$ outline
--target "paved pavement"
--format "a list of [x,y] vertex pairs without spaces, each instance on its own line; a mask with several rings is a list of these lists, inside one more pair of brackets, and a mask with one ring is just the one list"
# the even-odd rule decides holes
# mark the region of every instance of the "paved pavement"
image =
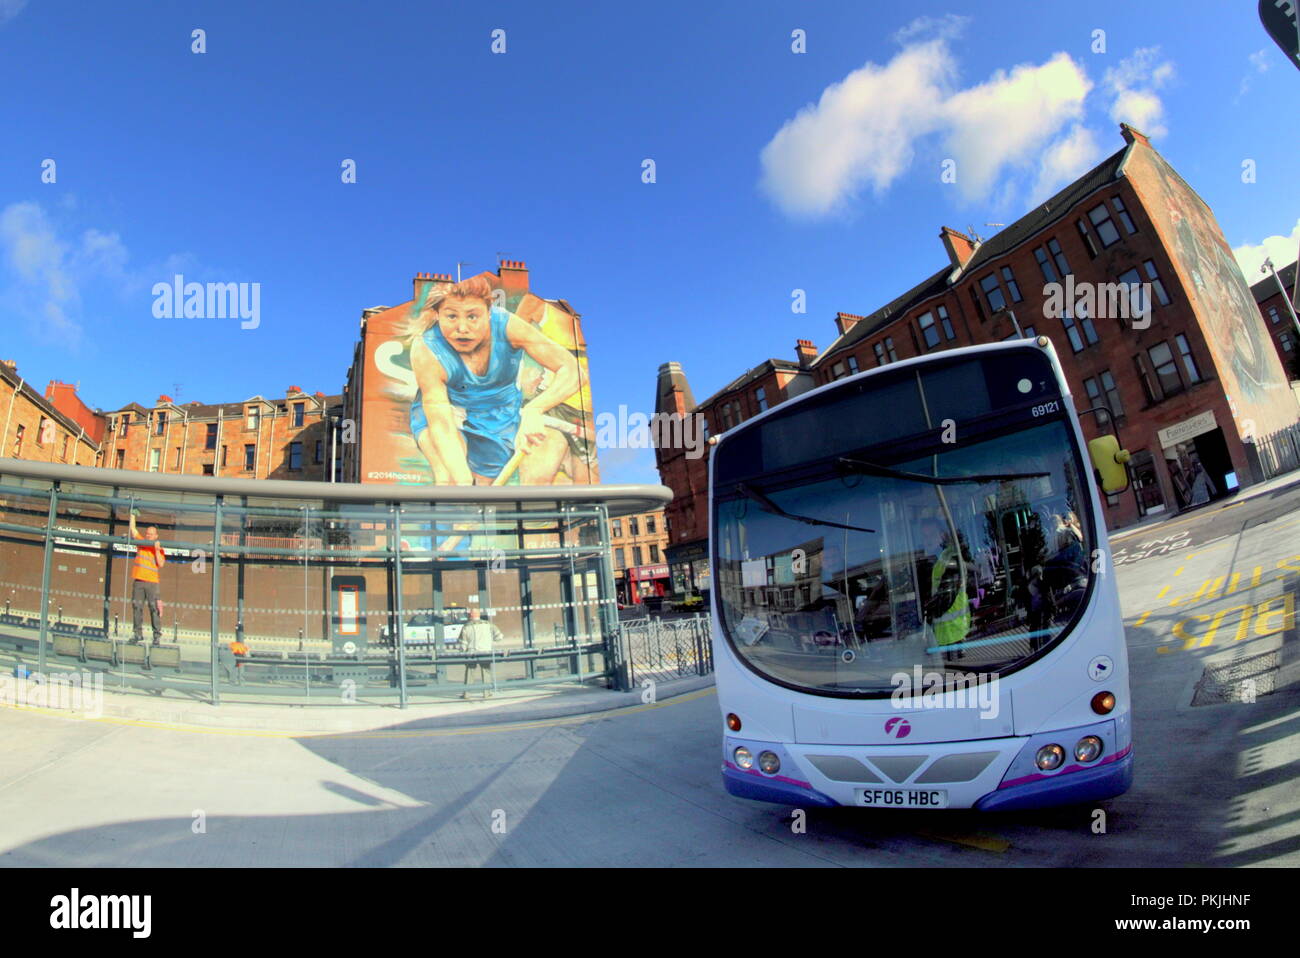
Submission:
[[[386,714],[386,725],[345,733],[166,725],[120,715],[88,720],[0,708],[0,864],[97,866],[454,865],[1101,866],[1300,866],[1300,693],[1285,684],[1297,642],[1294,615],[1300,564],[1300,489],[1273,489],[1237,504],[1183,518],[1178,548],[1149,547],[1117,569],[1134,676],[1136,781],[1130,793],[1102,804],[1105,831],[1097,832],[1091,807],[1024,813],[809,811],[804,832],[794,831],[788,809],[731,799],[718,783],[719,715],[709,686],[596,715],[520,716],[508,725],[444,725],[432,716]],[[1198,689],[1218,692],[1219,704],[1191,705]],[[1206,683],[1206,667],[1223,666],[1221,684]]]

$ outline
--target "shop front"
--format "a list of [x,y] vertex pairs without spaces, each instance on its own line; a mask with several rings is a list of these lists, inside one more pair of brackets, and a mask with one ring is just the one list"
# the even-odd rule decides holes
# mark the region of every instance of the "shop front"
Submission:
[[1158,431],[1157,435],[1174,494],[1176,508],[1180,510],[1203,504],[1229,495],[1239,487],[1240,481],[1232,462],[1224,435],[1212,409]]

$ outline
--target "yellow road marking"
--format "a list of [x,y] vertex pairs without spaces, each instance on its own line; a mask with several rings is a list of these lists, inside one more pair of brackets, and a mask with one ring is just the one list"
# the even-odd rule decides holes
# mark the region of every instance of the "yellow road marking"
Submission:
[[940,832],[929,829],[920,829],[913,833],[919,837],[957,844],[995,853],[1005,853],[1011,844],[1009,841],[998,836],[986,833],[948,833]]
[[1150,609],[1143,612],[1135,622],[1134,626],[1142,626],[1152,613]]
[[695,700],[709,694],[716,694],[716,688],[711,687],[672,697],[666,701],[530,722],[463,727],[459,728],[348,732],[332,731],[289,731],[211,728],[108,716],[89,716],[51,708],[5,704],[4,708],[63,718],[122,726],[208,734],[249,737],[282,738],[330,737],[352,739],[386,739],[436,737],[518,731],[583,723],[603,718],[633,714]]
[[1174,571],[1174,576],[1180,576],[1184,570],[1185,566],[1180,566]]
[[1170,588],[1170,585],[1166,585],[1161,588],[1161,590],[1157,593],[1156,598],[1159,599],[1163,598],[1168,592]]

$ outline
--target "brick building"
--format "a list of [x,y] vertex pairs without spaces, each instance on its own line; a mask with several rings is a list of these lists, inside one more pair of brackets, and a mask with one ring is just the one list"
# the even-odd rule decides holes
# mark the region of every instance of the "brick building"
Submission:
[[610,539],[617,596],[621,604],[630,604],[647,595],[662,595],[669,591],[669,575],[665,551],[668,540],[664,511],[659,511],[630,515],[610,520]]
[[1297,282],[1297,262],[1277,271],[1277,276],[1288,295],[1284,294],[1271,274],[1252,286],[1251,291],[1265,322],[1280,360],[1292,380],[1300,380],[1300,334],[1292,317],[1292,312],[1287,309],[1288,297],[1294,310],[1300,301],[1300,286]]
[[195,402],[179,404],[162,394],[150,409],[134,403],[103,414],[107,425],[102,465],[107,467],[180,474],[329,481],[331,456],[339,460],[329,417],[340,418],[343,398],[318,392],[309,395],[292,385],[283,398],[269,399],[258,395],[242,402],[214,404]]
[[18,374],[16,360],[0,360],[0,415],[4,424],[0,433],[4,444],[0,454],[5,457],[79,465],[95,465],[99,447],[98,437],[92,436],[96,426],[92,412],[87,422],[64,411],[48,398],[37,391]]
[[[789,369],[785,360],[769,360],[696,405],[684,375],[675,363],[660,368],[656,410],[703,413],[714,434],[804,390],[800,376],[818,386],[866,369],[935,351],[1025,335],[1047,335],[1056,347],[1078,410],[1107,405],[1123,443],[1132,453],[1130,490],[1105,499],[1104,520],[1110,529],[1129,525],[1148,515],[1177,511],[1188,504],[1190,477],[1197,464],[1207,472],[1218,496],[1269,476],[1287,464],[1265,450],[1294,443],[1300,410],[1260,313],[1209,208],[1138,131],[1121,123],[1125,147],[988,240],[944,227],[939,234],[948,262],[889,303],[869,314],[837,313],[835,339],[820,353],[798,340],[799,370],[784,393],[761,371]],[[657,450],[661,479],[677,494],[669,509],[670,563],[697,578],[707,574],[707,465],[704,459],[686,462],[680,450]],[[1109,430],[1105,412],[1081,417],[1087,440]]]

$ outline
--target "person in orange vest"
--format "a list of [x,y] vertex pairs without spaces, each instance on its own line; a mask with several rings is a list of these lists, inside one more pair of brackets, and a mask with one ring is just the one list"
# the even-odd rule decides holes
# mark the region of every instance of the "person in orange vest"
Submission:
[[242,684],[242,666],[249,653],[249,647],[243,642],[242,638],[237,638],[229,644],[229,648],[235,660],[234,681],[237,684]]
[[158,645],[162,639],[159,573],[166,560],[165,550],[158,542],[158,529],[152,525],[146,527],[143,539],[137,534],[136,521],[137,510],[132,509],[129,522],[129,537],[137,549],[131,568],[133,623],[133,643],[139,643],[143,641],[142,630],[143,611],[147,603],[150,614],[154,645]]

